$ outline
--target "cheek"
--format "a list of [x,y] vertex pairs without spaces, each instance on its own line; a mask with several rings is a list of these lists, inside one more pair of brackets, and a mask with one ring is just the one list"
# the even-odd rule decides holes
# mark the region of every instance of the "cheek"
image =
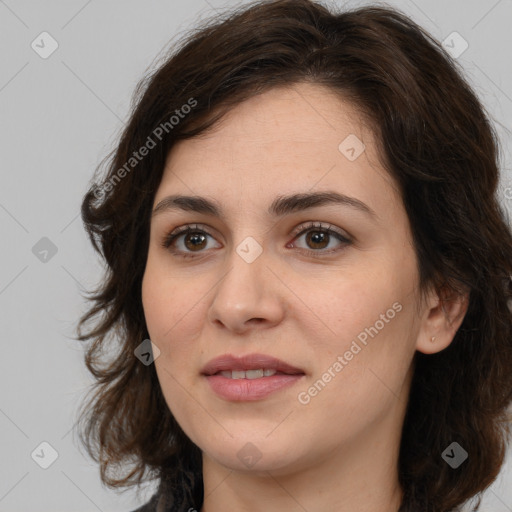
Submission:
[[345,283],[330,300],[324,303],[324,319],[331,319],[330,325],[335,333],[326,338],[316,337],[314,373],[306,386],[301,389],[300,404],[308,403],[302,412],[309,413],[321,411],[319,415],[326,435],[336,436],[342,418],[347,435],[355,434],[358,430],[375,421],[396,405],[414,354],[411,332],[413,304],[406,302],[407,295],[389,283],[387,279],[371,279],[365,287],[358,286],[361,282]]
[[[345,274],[342,270],[339,276],[326,282],[323,287],[312,286],[305,294],[314,306],[312,308],[332,335],[338,336],[343,339],[352,338],[378,322],[379,331],[389,330],[388,325],[395,322],[395,317],[401,316],[397,311],[400,307],[408,294],[402,285],[403,278],[392,269],[379,267],[374,273],[368,266],[360,271]],[[380,320],[383,314],[385,319]]]
[[[396,262],[386,266],[377,262],[372,265],[367,265],[364,270],[343,274],[343,278],[330,281],[328,287],[310,289],[307,297],[316,298],[315,307],[328,335],[312,337],[315,344],[314,380],[320,379],[319,390],[327,380],[330,391],[319,396],[318,404],[324,403],[327,408],[330,400],[346,406],[358,408],[357,403],[350,400],[346,393],[349,388],[354,397],[366,403],[384,403],[399,390],[409,367],[414,353],[414,295],[411,291],[411,285],[414,281],[414,269],[402,266],[402,273],[397,267]],[[362,415],[364,410],[357,410]]]
[[197,320],[197,316],[201,310],[201,297],[205,296],[208,290],[199,288],[194,279],[190,279],[183,276],[171,275],[159,265],[149,259],[142,283],[142,301],[147,326],[152,340],[160,347],[165,349],[169,339],[173,339],[177,334],[180,339],[184,334],[192,335],[192,332],[188,333],[188,329],[196,327],[200,325]]
[[198,412],[194,408],[195,401],[190,399],[190,395],[185,391],[192,376],[187,374],[191,371],[190,366],[184,365],[182,361],[191,361],[197,346],[191,342],[200,323],[197,317],[200,311],[201,306],[198,302],[200,291],[193,287],[191,281],[186,280],[182,277],[171,276],[163,269],[148,258],[148,262],[142,283],[142,299],[145,318],[150,339],[160,348],[160,355],[155,361],[155,367],[162,392],[168,406],[181,426],[187,426],[190,418]]

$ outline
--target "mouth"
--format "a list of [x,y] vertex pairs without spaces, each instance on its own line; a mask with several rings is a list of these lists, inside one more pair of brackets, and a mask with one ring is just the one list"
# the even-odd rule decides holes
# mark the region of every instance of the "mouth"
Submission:
[[240,357],[227,354],[211,360],[203,369],[201,373],[206,379],[212,391],[218,396],[225,400],[234,402],[262,400],[270,395],[293,385],[305,376],[305,372],[298,368],[273,357],[261,354],[251,354]]
[[270,377],[277,374],[284,375],[286,373],[276,371],[275,369],[257,369],[253,370],[229,370],[219,371],[213,375],[220,375],[227,378],[234,379],[250,379],[248,380],[256,379],[264,377]]

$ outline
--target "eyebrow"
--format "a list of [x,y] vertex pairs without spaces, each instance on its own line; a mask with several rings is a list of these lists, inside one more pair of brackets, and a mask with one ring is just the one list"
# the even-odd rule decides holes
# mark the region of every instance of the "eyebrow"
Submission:
[[[273,201],[268,210],[268,214],[274,217],[281,217],[293,213],[317,207],[334,204],[353,208],[362,212],[376,219],[378,217],[374,211],[367,205],[358,199],[335,192],[331,191],[324,192],[304,193],[299,193],[287,196],[279,196]],[[152,212],[152,217],[160,213],[174,210],[189,211],[221,218],[224,217],[223,209],[217,202],[198,196],[170,195],[161,200]]]

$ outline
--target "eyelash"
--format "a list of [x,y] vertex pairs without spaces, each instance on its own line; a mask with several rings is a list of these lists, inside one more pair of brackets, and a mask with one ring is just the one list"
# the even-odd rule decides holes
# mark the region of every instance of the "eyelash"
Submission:
[[[326,254],[331,254],[343,250],[346,246],[352,244],[351,240],[335,229],[329,224],[326,226],[321,223],[310,222],[306,225],[301,225],[292,233],[293,241],[310,231],[316,231],[332,235],[344,244],[341,248],[333,249],[328,251],[322,250],[314,250],[300,249],[309,256],[321,258]],[[202,225],[195,224],[183,226],[172,231],[165,236],[160,244],[176,256],[185,259],[198,257],[202,251],[198,251],[197,255],[192,252],[183,252],[171,247],[178,237],[184,235],[191,233],[195,233],[204,234],[213,237]]]

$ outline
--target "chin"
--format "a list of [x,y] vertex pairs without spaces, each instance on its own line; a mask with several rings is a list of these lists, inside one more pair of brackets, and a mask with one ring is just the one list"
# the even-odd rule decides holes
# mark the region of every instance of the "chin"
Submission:
[[286,444],[276,442],[276,440],[265,439],[265,435],[259,437],[255,436],[236,436],[230,437],[226,435],[226,439],[214,441],[210,438],[199,448],[212,460],[231,470],[256,474],[260,473],[268,476],[267,472],[288,473],[291,468],[296,468],[300,455],[292,450],[299,444],[288,437]]

